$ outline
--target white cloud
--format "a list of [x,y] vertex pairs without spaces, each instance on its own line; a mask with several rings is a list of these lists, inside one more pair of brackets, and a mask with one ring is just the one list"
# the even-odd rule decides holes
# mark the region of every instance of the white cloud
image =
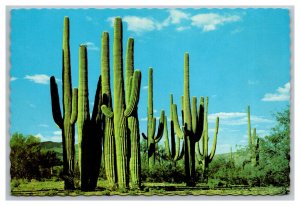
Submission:
[[220,26],[225,24],[226,23],[240,21],[240,16],[236,15],[222,15],[214,13],[209,13],[205,14],[199,14],[191,17],[192,22],[191,25],[194,26],[201,28],[204,32],[212,31],[217,29]]
[[99,51],[99,47],[98,47],[92,42],[84,42],[86,43],[82,43],[86,45],[88,50],[97,51]]
[[45,136],[40,133],[39,133],[33,136],[40,138],[42,142],[43,141],[49,141],[58,142],[62,142],[61,131],[55,131],[54,130],[53,135],[47,136]]
[[189,18],[189,14],[179,10],[174,9],[170,9],[172,10],[169,10],[170,16],[169,14],[168,20],[169,18],[172,24],[177,24],[181,23],[182,20],[188,20]]
[[191,28],[190,26],[180,26],[175,29],[180,32],[181,31],[187,30]]
[[17,80],[19,78],[15,77],[11,76],[13,77],[10,77],[10,80],[11,82]]
[[56,131],[54,131],[53,134],[56,135],[61,135],[62,133],[62,131],[60,130]]
[[127,23],[127,25],[128,31],[132,31],[138,33],[148,31],[152,31],[157,29],[161,29],[161,26],[158,26],[159,24],[155,22],[155,20],[145,17],[131,16],[125,16],[123,19],[123,21]]
[[290,84],[289,82],[287,83],[282,87],[279,87],[276,91],[275,93],[266,93],[262,99],[262,101],[289,101],[290,97]]
[[[220,120],[220,124],[225,125],[235,126],[240,125],[246,125],[248,122],[247,114],[246,113],[238,112],[220,112],[218,113],[211,114],[208,116],[208,120],[210,123],[214,123],[216,121],[216,117],[218,116]],[[256,123],[274,123],[274,121],[263,117],[261,116],[251,115],[250,120],[251,118],[251,123],[255,124]]]
[[[183,12],[175,9],[171,9],[170,11],[169,9],[169,16],[165,19],[162,21],[157,20],[150,17],[130,16],[126,16],[122,17],[123,22],[127,23],[127,27],[128,31],[132,31],[138,34],[155,30],[160,30],[170,25],[171,24],[178,24],[182,22],[182,20],[187,20],[189,16],[189,14]],[[115,17],[110,17],[106,20],[111,23],[109,24],[113,27]],[[180,31],[184,28],[179,28]],[[184,29],[186,29],[185,26]]]
[[35,83],[40,84],[49,84],[50,76],[43,74],[37,74],[33,75],[27,75],[23,78],[26,79]]
[[[204,31],[211,31],[215,30],[220,26],[226,23],[240,21],[241,17],[237,15],[222,15],[214,13],[200,14],[195,15],[191,17],[191,15],[181,10],[173,9],[168,10],[169,14],[164,20],[158,20],[151,17],[131,16],[126,16],[122,17],[123,22],[127,23],[127,29],[138,34],[142,33],[156,30],[160,30],[171,25],[177,25],[176,31],[183,31],[192,28],[191,26],[199,27]],[[106,20],[113,26],[115,17],[110,17]],[[242,31],[241,30],[233,30],[232,33],[236,33]],[[185,21],[185,25],[180,25],[180,24]]]

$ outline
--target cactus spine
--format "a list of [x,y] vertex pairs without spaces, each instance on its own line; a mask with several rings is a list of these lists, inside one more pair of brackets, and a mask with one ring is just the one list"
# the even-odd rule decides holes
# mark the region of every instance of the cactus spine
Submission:
[[184,144],[182,144],[182,148],[180,153],[180,138],[177,136],[175,137],[173,114],[172,110],[173,100],[173,96],[171,93],[170,98],[170,120],[171,118],[170,125],[170,132],[171,146],[171,150],[169,144],[169,139],[167,123],[167,118],[165,115],[164,126],[164,134],[165,142],[164,140],[165,146],[166,154],[169,159],[173,161],[176,165],[176,161],[182,159],[184,152]]
[[207,174],[209,163],[212,161],[215,154],[217,142],[217,138],[219,125],[219,117],[216,118],[216,122],[215,127],[213,142],[212,146],[211,151],[212,152],[208,153],[208,143],[209,139],[208,134],[208,97],[206,97],[205,107],[204,120],[204,128],[202,136],[202,151],[200,150],[199,145],[200,141],[196,146],[196,150],[198,161],[201,163],[202,167],[202,178],[206,183],[208,175]]
[[203,128],[203,108],[201,102],[197,113],[197,101],[196,97],[193,97],[192,104],[192,108],[191,110],[190,101],[189,78],[189,54],[185,52],[184,59],[184,93],[182,101],[182,108],[183,124],[182,129],[180,128],[178,118],[177,112],[177,108],[176,104],[172,104],[172,111],[174,119],[174,128],[176,133],[178,137],[184,138],[184,146],[185,144],[184,151],[185,168],[186,182],[187,186],[195,186],[195,145],[200,139],[202,134]]
[[134,71],[133,76],[131,82],[130,99],[126,105],[124,92],[123,69],[123,52],[122,41],[123,37],[122,28],[122,20],[120,17],[116,17],[114,24],[114,43],[113,47],[114,67],[114,109],[111,108],[104,105],[101,107],[102,111],[106,117],[113,118],[116,153],[117,179],[119,189],[124,189],[128,188],[129,183],[128,156],[129,156],[128,149],[129,138],[128,131],[128,125],[127,118],[130,117],[137,108],[139,97],[141,76],[141,72],[138,70]]
[[[111,188],[116,186],[116,171],[115,148],[115,144],[114,131],[113,118],[112,113],[109,115],[105,115],[104,124],[104,148],[103,146],[104,153],[104,157],[105,171],[107,179]],[[110,62],[109,53],[109,35],[107,32],[103,32],[102,37],[101,63],[102,86],[102,97],[103,105],[111,110],[112,110],[112,102],[110,84],[110,65],[109,60]],[[104,106],[101,107],[104,108]]]
[[248,128],[248,146],[250,150],[251,159],[251,163],[254,167],[255,166],[258,164],[259,158],[259,138],[257,138],[256,132],[256,128],[253,128],[253,132],[251,135],[251,128],[250,111],[250,106],[248,106],[247,109]]
[[59,96],[56,81],[54,75],[50,79],[50,89],[52,106],[52,110],[53,118],[55,122],[62,131],[63,157],[64,188],[68,190],[75,189],[74,184],[74,167],[75,157],[74,134],[75,130],[74,126],[77,119],[77,99],[78,91],[75,87],[72,92],[71,73],[69,39],[69,18],[65,16],[64,21],[63,37],[62,54],[63,59],[62,63],[63,77],[62,76],[63,99],[63,115],[62,117],[59,101]]
[[101,76],[97,85],[97,87],[92,117],[90,120],[89,106],[88,91],[88,76],[87,53],[87,49],[85,45],[80,45],[79,52],[79,80],[78,103],[78,136],[79,158],[79,165],[81,185],[81,190],[85,191],[92,190],[96,188],[99,172],[101,160],[101,150],[102,146],[101,143],[103,134],[102,127],[102,122],[101,118],[100,107],[102,103],[101,98]]
[[148,106],[147,110],[148,114],[147,121],[147,134],[146,136],[143,132],[142,134],[145,140],[147,140],[148,154],[148,166],[150,170],[154,167],[155,163],[155,159],[156,145],[161,139],[163,135],[164,125],[164,119],[165,115],[163,109],[161,112],[157,133],[155,136],[156,124],[156,119],[153,114],[153,69],[149,67],[148,76]]

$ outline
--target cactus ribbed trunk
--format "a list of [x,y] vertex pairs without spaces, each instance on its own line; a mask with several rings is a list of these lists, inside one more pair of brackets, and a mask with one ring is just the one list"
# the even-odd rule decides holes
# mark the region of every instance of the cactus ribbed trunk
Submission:
[[[194,144],[193,139],[190,135],[192,133],[188,132],[184,135],[185,149],[185,154],[184,158],[185,164],[185,170],[186,180],[187,186],[194,186],[195,184],[195,142]],[[191,112],[190,99],[189,78],[189,57],[188,53],[185,53],[184,58],[184,86],[183,105],[182,105],[184,116],[184,128],[187,132],[192,130],[192,121]]]
[[119,189],[124,189],[128,187],[127,160],[127,149],[128,151],[127,144],[127,120],[124,115],[125,108],[124,95],[123,69],[123,55],[122,40],[123,36],[122,31],[122,22],[121,18],[116,18],[114,24],[114,43],[113,47],[114,69],[114,83],[113,81],[114,89],[114,130],[116,145],[117,175],[118,185]]
[[89,110],[88,89],[88,78],[86,50],[86,46],[81,45],[79,49],[79,81],[78,104],[78,119],[77,123],[78,129],[78,136],[79,158],[79,165],[81,185],[81,190],[87,190],[89,183],[89,172],[90,168],[89,161],[89,147],[88,143],[90,134],[89,135],[90,129],[90,122],[89,124],[90,118]]
[[61,128],[62,132],[63,156],[63,167],[64,187],[66,190],[70,190],[75,189],[74,184],[74,174],[75,152],[75,141],[74,137],[75,129],[75,123],[77,119],[77,89],[73,89],[72,93],[71,71],[70,58],[70,50],[69,41],[70,37],[69,30],[69,18],[65,16],[64,20],[63,33],[62,56],[62,90],[63,96],[63,117],[61,113],[59,101],[59,96],[56,82],[53,76],[50,79],[50,84],[52,107],[53,118],[56,124]]
[[251,134],[251,128],[250,111],[250,106],[247,106],[247,110],[248,128],[248,147],[250,151],[250,156],[252,166],[257,166],[259,158],[259,139],[257,137],[256,132],[256,128],[253,128],[253,132]]
[[[128,145],[130,149],[129,151],[130,153],[129,167],[130,171],[130,182],[131,188],[140,188],[141,184],[141,168],[140,145],[140,140],[139,127],[138,114],[137,107],[132,113],[132,115],[128,117],[128,133],[130,142]],[[126,95],[126,105],[130,105],[131,97],[132,84],[134,71],[134,40],[131,38],[129,38],[127,46],[126,59]]]
[[[115,149],[115,142],[114,131],[113,118],[111,117],[105,116],[104,128],[104,157],[105,171],[107,179],[111,188],[115,187],[117,179],[116,178],[116,172]],[[110,84],[110,65],[109,60],[110,62],[109,53],[109,35],[107,32],[103,32],[102,39],[102,44],[101,63],[102,85],[102,96],[103,104],[112,110],[112,102]]]

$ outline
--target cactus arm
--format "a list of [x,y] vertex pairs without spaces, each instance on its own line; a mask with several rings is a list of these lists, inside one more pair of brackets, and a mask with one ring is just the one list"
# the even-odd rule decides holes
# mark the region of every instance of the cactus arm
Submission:
[[[165,113],[163,109],[161,112],[161,114],[159,122],[158,130],[156,135],[154,139],[156,144],[157,143],[158,143],[162,137],[163,136],[164,124]],[[155,127],[154,128],[155,130]]]
[[201,96],[200,98],[200,102],[198,111],[197,120],[197,130],[195,136],[195,142],[200,141],[200,139],[201,139],[203,135],[204,117],[204,97]]
[[163,131],[164,135],[165,140],[164,138],[164,140],[166,155],[169,157],[173,156],[172,155],[170,149],[169,142],[168,133],[167,122],[167,118],[165,115],[164,124],[164,133]]
[[251,137],[251,127],[250,112],[250,106],[247,106],[247,113],[248,127],[248,144],[250,148],[252,144]]
[[53,118],[55,122],[58,126],[58,127],[62,129],[63,127],[63,120],[60,107],[59,100],[59,95],[57,86],[56,81],[54,76],[53,75],[50,79],[50,90],[51,96],[52,112]]
[[73,124],[77,121],[78,109],[78,89],[76,88],[74,88],[72,92],[72,111],[71,116],[70,123]]
[[216,151],[217,139],[218,132],[219,126],[219,117],[216,118],[216,122],[214,136],[212,147],[212,148],[211,152],[209,156],[209,162],[211,162],[214,156]]
[[93,122],[97,122],[100,121],[101,115],[100,116],[101,111],[102,99],[102,91],[101,87],[102,81],[101,74],[98,80],[96,91],[94,102],[94,105],[92,115],[91,121]]
[[253,128],[252,139],[251,137],[251,142],[254,148],[255,145],[256,135],[256,128]]
[[102,105],[101,108],[102,113],[107,117],[110,118],[112,118],[114,114],[111,108],[106,105]]
[[126,105],[130,104],[131,94],[130,96],[131,90],[131,79],[134,73],[134,40],[133,38],[129,38],[127,44],[126,61],[125,79],[126,89]]
[[142,137],[146,140],[148,140],[148,137],[143,133],[142,132]]
[[192,131],[194,135],[197,133],[197,128],[198,124],[197,117],[197,99],[198,98],[194,97],[192,99]]
[[131,116],[132,112],[137,108],[137,105],[139,101],[140,88],[141,82],[141,72],[138,70],[137,69],[134,73],[132,81],[132,87],[129,104],[124,112],[125,117]]
[[199,163],[200,161],[201,163],[203,156],[203,154],[202,154],[200,149],[199,142],[196,142],[196,149],[195,147],[196,153],[196,157]]
[[178,119],[177,108],[177,106],[178,105],[174,104],[172,106],[172,113],[174,125],[174,129],[177,136],[181,138],[183,138],[184,135],[183,132],[180,127]]

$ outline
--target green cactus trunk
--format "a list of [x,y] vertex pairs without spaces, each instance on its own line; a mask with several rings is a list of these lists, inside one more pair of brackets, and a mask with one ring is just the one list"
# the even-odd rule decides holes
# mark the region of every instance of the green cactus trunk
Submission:
[[[141,184],[141,168],[140,145],[140,137],[139,130],[138,113],[137,108],[133,111],[132,115],[128,117],[128,132],[130,143],[128,145],[130,149],[129,151],[130,153],[129,167],[130,171],[130,182],[131,188],[140,188]],[[134,40],[131,38],[129,38],[127,46],[126,59],[126,105],[129,105],[131,100],[131,95],[132,85],[134,70]]]
[[[105,171],[107,179],[109,183],[109,188],[114,188],[116,185],[116,171],[115,140],[114,133],[113,118],[105,115],[104,126],[104,148],[103,146],[104,154],[104,159]],[[101,63],[102,85],[102,95],[103,105],[105,105],[112,110],[112,102],[110,84],[110,74],[109,51],[109,35],[107,32],[103,32],[102,39],[102,44]]]
[[116,145],[117,174],[118,184],[119,189],[124,189],[128,187],[128,177],[127,170],[128,172],[127,166],[128,168],[127,161],[128,152],[127,140],[128,136],[127,135],[127,120],[124,115],[125,108],[124,93],[123,70],[123,55],[122,40],[123,36],[122,31],[122,22],[121,18],[116,18],[114,24],[114,43],[113,47],[114,67],[114,83],[113,81],[114,89],[114,130]]
[[76,88],[72,90],[71,73],[69,39],[69,18],[65,16],[64,20],[62,58],[63,59],[62,64],[63,76],[62,80],[63,94],[63,118],[61,112],[59,101],[59,96],[56,82],[53,76],[50,79],[50,89],[52,105],[52,110],[53,116],[55,123],[59,126],[62,131],[63,157],[63,168],[64,188],[67,190],[71,190],[75,189],[74,184],[74,174],[75,152],[75,141],[74,137],[75,129],[75,123],[77,119],[77,92],[78,92]]
[[143,138],[147,140],[148,154],[148,166],[151,171],[154,168],[155,164],[156,145],[161,139],[163,135],[164,125],[164,119],[165,115],[163,109],[161,112],[157,133],[155,136],[156,126],[156,119],[153,114],[153,69],[149,67],[148,76],[148,104],[147,131],[147,137],[143,132]]
[[251,158],[250,156],[252,166],[257,166],[259,158],[259,139],[257,137],[256,132],[256,128],[253,128],[253,133],[251,133],[251,127],[250,110],[250,106],[248,106],[247,109],[248,128],[248,149],[249,147]]
[[101,149],[102,147],[101,142],[103,134],[102,130],[101,121],[100,107],[102,103],[101,98],[101,76],[99,80],[97,87],[92,118],[90,119],[89,105],[88,92],[88,77],[87,54],[87,49],[85,45],[81,45],[79,49],[79,80],[78,103],[78,137],[79,159],[79,165],[81,185],[81,190],[86,191],[94,190],[96,188],[99,171],[101,163]]

